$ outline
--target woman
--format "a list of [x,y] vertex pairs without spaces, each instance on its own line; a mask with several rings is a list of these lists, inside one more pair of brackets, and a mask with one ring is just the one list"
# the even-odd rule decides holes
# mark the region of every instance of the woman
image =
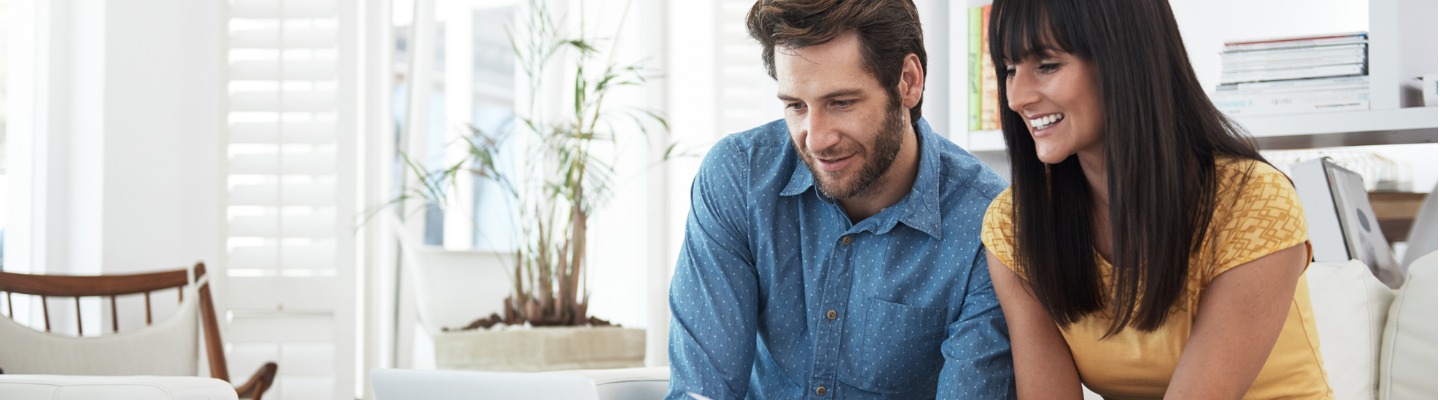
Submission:
[[993,282],[1010,329],[1019,397],[1038,399],[1081,398],[1081,383],[1108,398],[1332,398],[1319,356],[1308,290],[1301,277],[1311,257],[1303,214],[1289,179],[1265,162],[1239,129],[1213,106],[1195,78],[1169,5],[1163,0],[995,0],[992,11],[989,43],[1001,81],[1002,125],[1013,170],[1012,187],[996,198],[987,211],[983,233]]

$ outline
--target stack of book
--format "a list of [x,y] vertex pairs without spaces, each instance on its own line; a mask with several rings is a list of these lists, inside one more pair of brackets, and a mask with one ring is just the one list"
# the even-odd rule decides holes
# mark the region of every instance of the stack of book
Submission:
[[1231,116],[1306,113],[1347,110],[1366,110],[1370,108],[1367,52],[1368,34],[1363,32],[1341,34],[1230,42],[1225,44],[1221,56],[1222,67],[1221,82],[1212,98],[1217,108]]

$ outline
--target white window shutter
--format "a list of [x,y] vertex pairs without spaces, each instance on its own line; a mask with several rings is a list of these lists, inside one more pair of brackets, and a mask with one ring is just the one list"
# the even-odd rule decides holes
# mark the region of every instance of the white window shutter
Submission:
[[716,24],[717,62],[716,79],[717,102],[715,112],[719,135],[744,131],[783,117],[783,105],[777,98],[777,84],[767,73],[761,58],[762,48],[759,42],[750,37],[745,24],[747,14],[755,2],[744,0],[722,0],[719,5]]
[[358,72],[355,36],[344,33],[357,25],[356,4],[331,0],[230,0],[228,9],[227,140],[225,144],[227,191],[225,237],[226,258],[216,271],[223,275],[223,296],[217,303],[225,322],[224,332],[231,379],[240,383],[267,360],[280,365],[275,384],[266,394],[265,399],[354,399],[355,290],[356,282],[355,242],[350,227],[357,208],[348,199],[355,198],[356,107],[352,106]]

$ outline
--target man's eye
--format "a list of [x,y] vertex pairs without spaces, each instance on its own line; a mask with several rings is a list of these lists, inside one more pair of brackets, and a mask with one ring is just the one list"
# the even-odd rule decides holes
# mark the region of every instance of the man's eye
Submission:
[[845,108],[853,105],[854,101],[852,100],[839,100],[832,102],[832,106],[839,108]]
[[802,110],[804,106],[803,103],[799,103],[797,102],[795,103],[788,103],[784,106],[787,110],[796,111]]

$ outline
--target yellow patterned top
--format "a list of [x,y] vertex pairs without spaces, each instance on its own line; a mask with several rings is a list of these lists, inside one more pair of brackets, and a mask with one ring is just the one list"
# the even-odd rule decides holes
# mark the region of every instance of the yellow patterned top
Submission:
[[[1111,321],[1107,312],[1092,313],[1061,332],[1068,344],[1081,379],[1088,388],[1109,399],[1162,398],[1188,339],[1202,292],[1215,277],[1237,266],[1304,242],[1309,252],[1304,214],[1292,184],[1283,174],[1267,164],[1250,160],[1218,160],[1217,165],[1217,186],[1216,209],[1201,251],[1191,255],[1189,277],[1185,291],[1177,301],[1164,325],[1155,331],[1146,333],[1129,327],[1111,338],[1101,340]],[[1333,399],[1320,359],[1319,346],[1306,278],[1302,275],[1284,326],[1272,352],[1255,382],[1244,397],[1248,399]],[[982,241],[999,260],[1025,279],[1024,267],[1015,265],[1012,193],[1008,188],[991,203],[984,220]],[[1103,293],[1110,293],[1112,266],[1097,253],[1097,264],[1101,270]]]

